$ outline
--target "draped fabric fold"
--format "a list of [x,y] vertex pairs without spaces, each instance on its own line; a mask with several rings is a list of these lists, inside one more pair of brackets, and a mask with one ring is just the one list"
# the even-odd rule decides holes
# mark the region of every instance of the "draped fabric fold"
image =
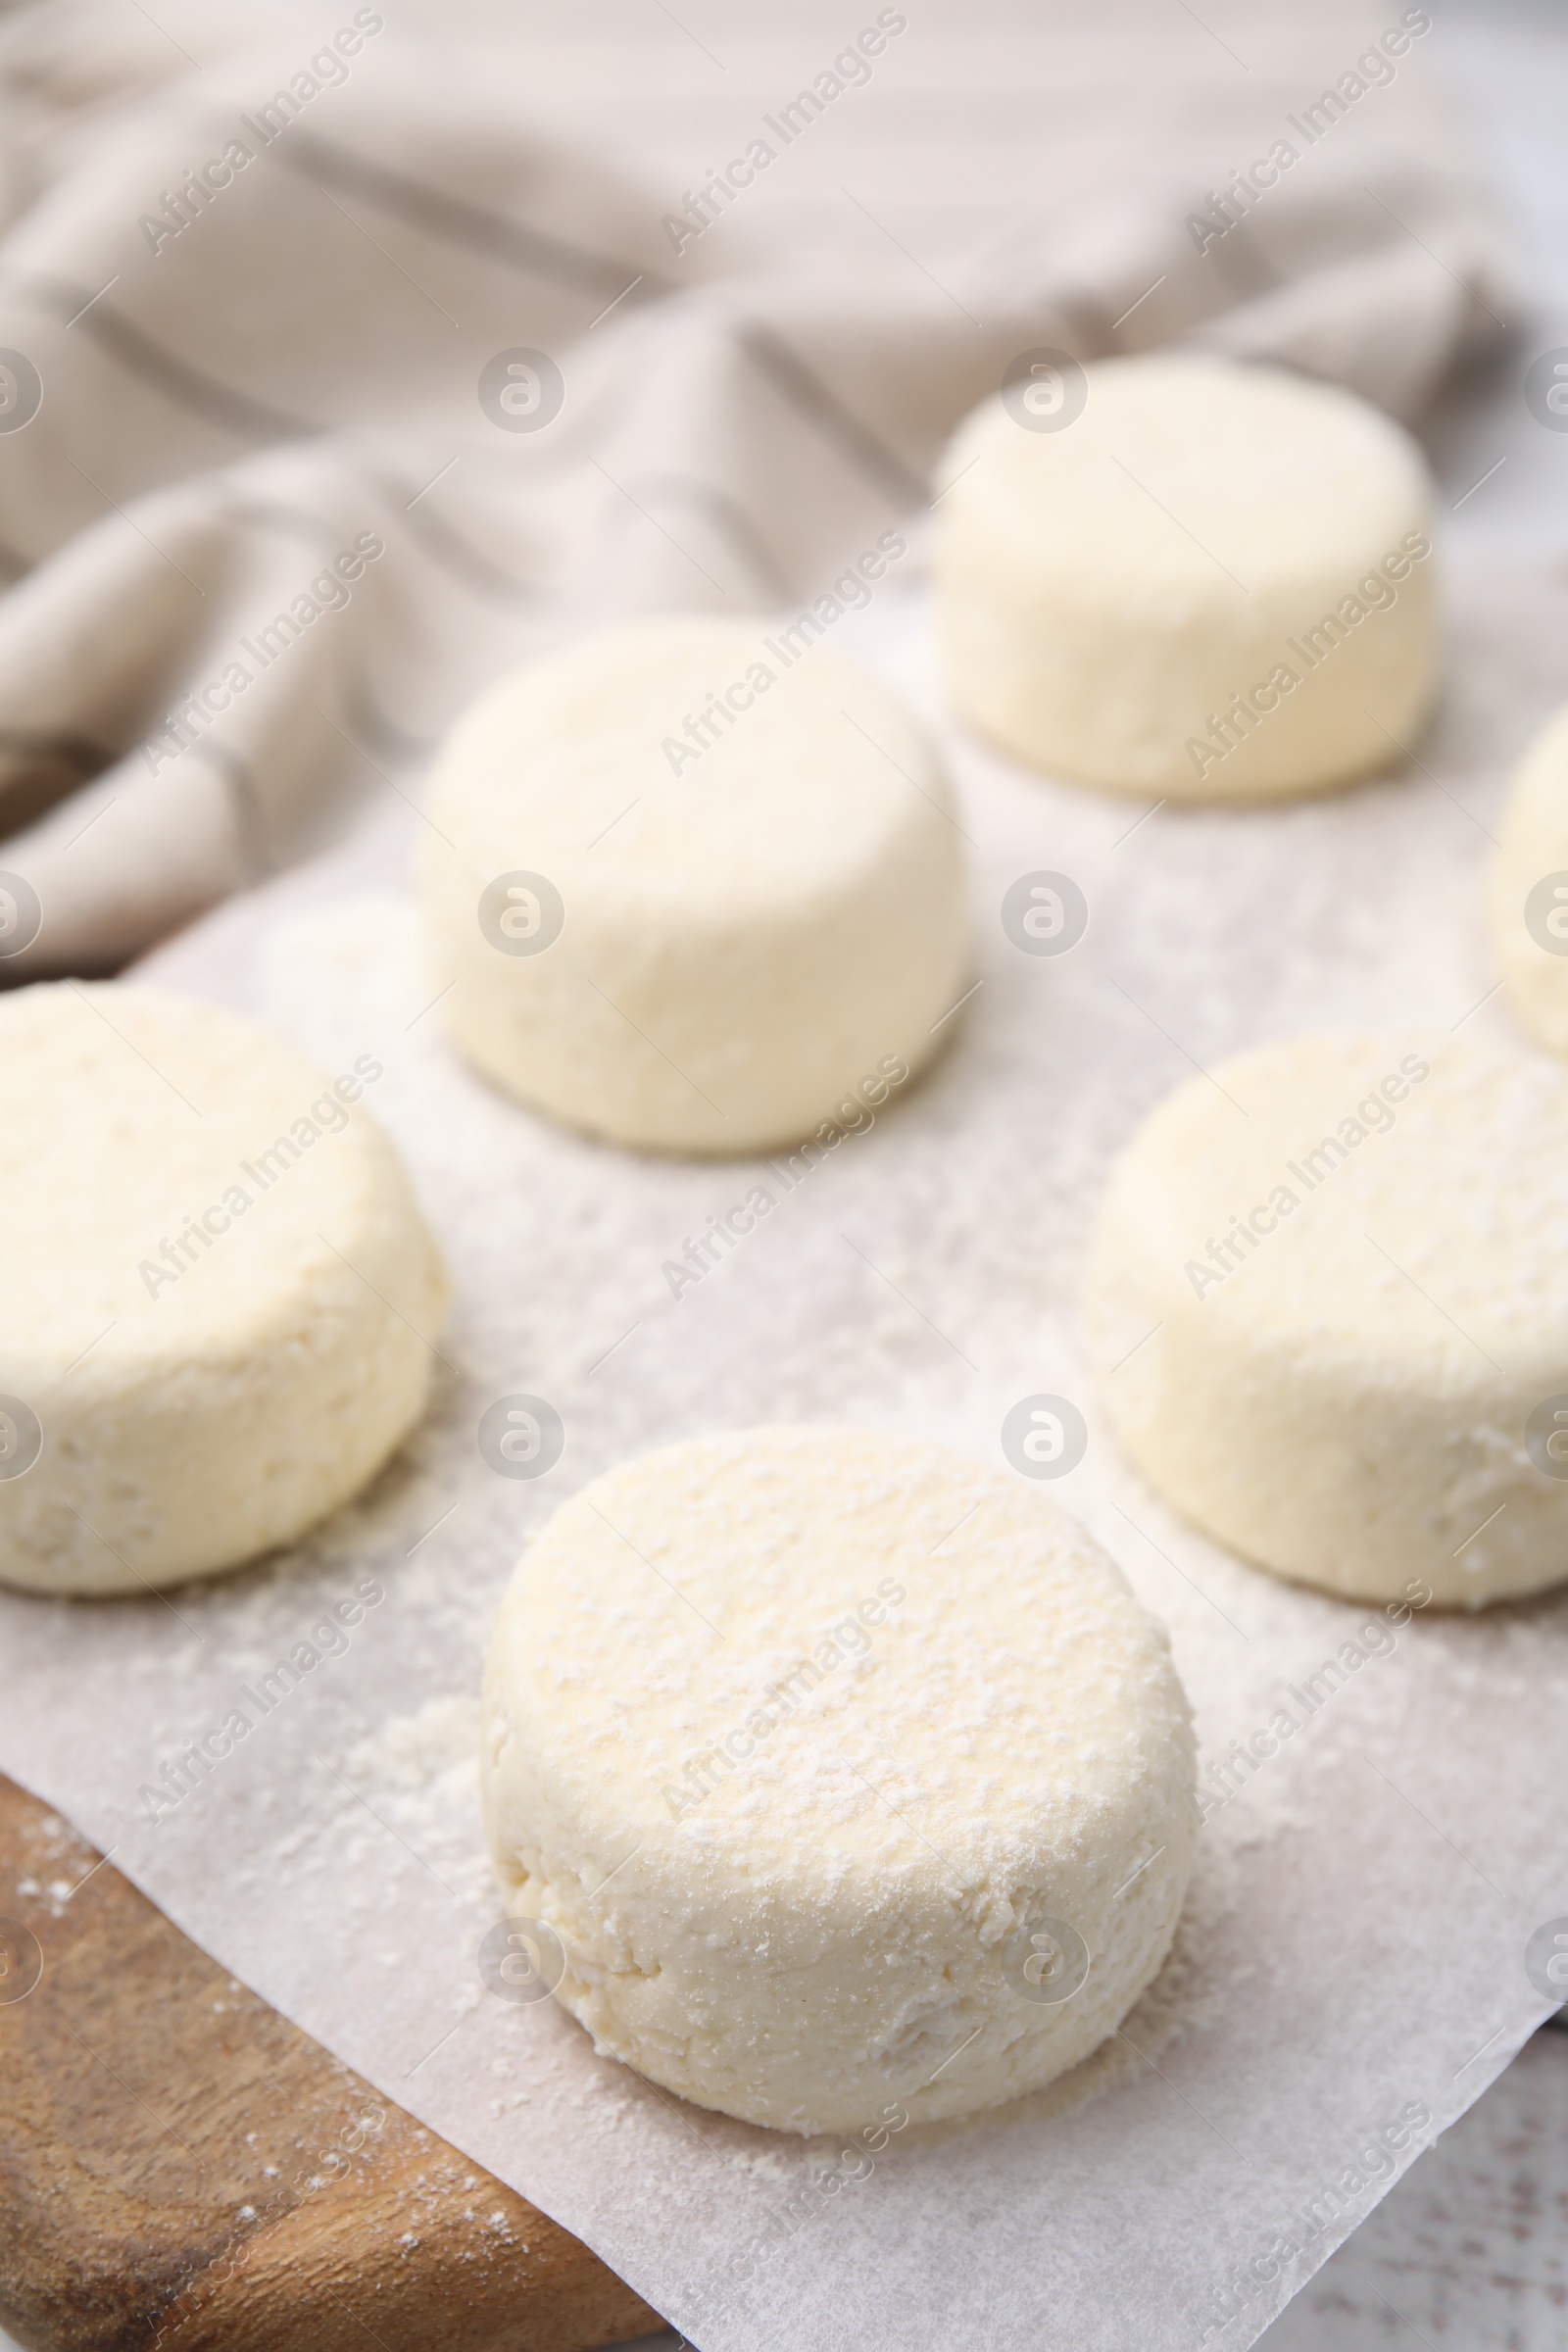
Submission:
[[127,24],[125,11],[70,0],[16,10],[0,31],[0,869],[24,881],[0,976],[112,969],[205,907],[341,836],[374,795],[416,791],[417,760],[459,704],[495,670],[569,630],[632,612],[787,610],[828,594],[836,572],[894,524],[919,549],[930,464],[958,417],[1033,346],[1091,357],[1181,341],[1340,379],[1409,418],[1457,363],[1503,334],[1514,297],[1500,232],[1424,64],[1425,14],[1333,0],[1312,19],[1232,5],[1193,14],[1133,0],[1084,26],[1064,5],[884,9],[860,26],[821,10],[612,14],[596,49],[562,9],[342,10],[334,29],[240,4]]

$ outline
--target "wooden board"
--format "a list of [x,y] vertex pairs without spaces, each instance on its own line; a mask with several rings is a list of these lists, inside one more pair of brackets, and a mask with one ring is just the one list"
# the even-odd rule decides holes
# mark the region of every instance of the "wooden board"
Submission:
[[661,2319],[577,2240],[385,2099],[206,1956],[57,1816],[0,1774],[0,2323],[33,2352],[112,2352],[154,2344],[179,2352],[583,2352],[662,2328]]

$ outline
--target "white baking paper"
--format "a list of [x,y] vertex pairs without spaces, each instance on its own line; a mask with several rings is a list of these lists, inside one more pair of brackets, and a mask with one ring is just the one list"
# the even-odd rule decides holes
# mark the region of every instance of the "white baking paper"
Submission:
[[[334,1070],[368,1051],[386,1065],[370,1104],[398,1138],[457,1277],[429,1421],[368,1494],[285,1557],[163,1598],[81,1605],[0,1593],[0,1763],[75,1822],[197,1941],[393,2098],[584,2238],[707,2352],[1027,2343],[1040,2352],[1246,2346],[1421,2148],[1483,2089],[1551,2004],[1525,1975],[1526,1939],[1568,1904],[1568,1596],[1461,1621],[1418,1613],[1405,1625],[1259,1576],[1182,1528],[1114,1457],[1074,1349],[1075,1283],[1106,1160],[1167,1088],[1233,1050],[1314,1025],[1408,1020],[1512,1035],[1484,941],[1481,898],[1508,763],[1568,682],[1568,589],[1539,576],[1467,586],[1446,716],[1400,778],[1323,801],[1248,813],[1172,812],[1051,785],[954,740],[975,881],[976,987],[933,1071],[790,1192],[753,1164],[640,1160],[556,1131],[484,1087],[448,1051],[404,877],[416,823],[395,799],[348,852],[215,916],[155,959],[158,977],[256,1014]],[[1091,1444],[1056,1494],[1095,1528],[1170,1629],[1210,1763],[1354,1641],[1364,1654],[1287,1746],[1211,1814],[1177,1952],[1117,2041],[1062,2086],[966,2126],[798,2142],[687,2108],[604,2059],[555,2004],[511,2005],[481,1984],[474,1949],[497,1914],[475,1810],[473,1753],[480,1655],[508,1570],[534,1529],[578,1485],[637,1448],[766,1419],[858,1419],[998,1458],[1005,1409],[1041,1391],[1080,1400]],[[156,1827],[139,1792],[368,1577],[385,1595]],[[1092,908],[1082,944],[1054,960],[1020,954],[998,915],[1006,885],[1037,868],[1072,874]],[[519,1391],[550,1399],[567,1432],[561,1462],[535,1483],[495,1476],[475,1445],[483,1408]],[[673,1298],[663,1262],[760,1180],[780,1203],[720,1266]],[[912,596],[862,627],[863,656],[932,708],[925,615]]]

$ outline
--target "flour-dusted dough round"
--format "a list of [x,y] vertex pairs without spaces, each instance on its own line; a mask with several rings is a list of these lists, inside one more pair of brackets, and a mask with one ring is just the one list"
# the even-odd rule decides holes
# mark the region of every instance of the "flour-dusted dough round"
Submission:
[[1441,1605],[1474,1606],[1530,1592],[1568,1578],[1568,1078],[1551,1062],[1399,1033],[1308,1037],[1250,1052],[1184,1085],[1148,1118],[1114,1168],[1092,1253],[1087,1303],[1103,1406],[1132,1460],[1176,1509],[1238,1553],[1284,1576],[1367,1600],[1398,1599],[1417,1579]]
[[1537,1040],[1557,1054],[1568,1054],[1568,710],[1565,706],[1535,737],[1516,774],[1503,823],[1500,852],[1494,868],[1491,910],[1494,941],[1517,1016]]
[[1030,429],[1019,389],[986,403],[962,425],[942,466],[938,581],[953,691],[967,719],[1005,750],[1041,767],[1112,790],[1190,801],[1268,797],[1328,787],[1396,762],[1427,711],[1436,679],[1428,480],[1418,449],[1398,427],[1349,393],[1275,370],[1196,357],[1108,360],[1088,367],[1085,406],[1058,402],[1059,429]]
[[[558,1995],[605,2048],[678,2094],[748,2121],[800,2132],[875,2126],[897,2101],[915,2122],[971,2113],[1043,2085],[1086,2055],[1113,2030],[1167,1952],[1187,1885],[1195,1822],[1190,1716],[1162,1628],[1137,1604],[1117,1568],[1074,1522],[1008,1473],[866,1431],[785,1426],[687,1444],[634,1461],[593,1483],[554,1517],[515,1572],[488,1656],[484,1772],[491,1838],[511,1912],[554,1929],[567,1955]],[[1045,1921],[1061,1922],[1088,1946],[1088,1977],[1062,2000],[1038,1999],[1042,1968],[1064,1988],[1071,1935],[1049,1941]]]
[[0,1582],[50,1593],[132,1592],[227,1568],[297,1536],[369,1478],[421,1412],[430,1378],[432,1334],[445,1301],[446,1279],[391,1145],[362,1104],[381,1066],[368,1054],[331,1079],[246,1020],[144,987],[65,984],[0,996],[0,1060],[7,1084],[0,1132],[0,1208],[8,1241],[0,1262]]
[[[428,806],[434,826],[426,869],[434,984],[453,985],[442,1005],[455,1037],[476,1065],[529,1103],[568,1123],[637,1148],[737,1153],[800,1140],[828,1121],[859,1123],[855,1097],[883,1100],[952,1030],[934,1027],[964,993],[967,945],[961,842],[942,769],[924,733],[883,687],[822,647],[800,653],[762,625],[692,617],[610,629],[502,680],[457,723],[439,760]],[[543,877],[547,891],[524,879],[514,914],[499,906],[514,875]],[[503,912],[520,935],[497,939]]]

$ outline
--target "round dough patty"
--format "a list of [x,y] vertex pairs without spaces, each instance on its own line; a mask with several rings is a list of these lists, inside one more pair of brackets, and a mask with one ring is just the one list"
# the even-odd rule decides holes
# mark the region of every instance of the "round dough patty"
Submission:
[[1568,1260],[1560,1244],[1568,1209],[1568,1081],[1552,1063],[1446,1041],[1376,1033],[1303,1038],[1248,1053],[1179,1089],[1145,1121],[1113,1171],[1092,1251],[1087,1304],[1103,1404],[1128,1454],[1174,1507],[1221,1543],[1278,1574],[1370,1601],[1406,1597],[1409,1579],[1423,1581],[1439,1604],[1472,1607],[1535,1591],[1568,1577]]
[[608,2050],[682,2096],[749,2121],[803,2132],[873,2125],[895,2100],[916,2121],[969,2114],[1040,2086],[1082,2059],[1113,2030],[1166,1954],[1187,1886],[1195,1819],[1190,1716],[1164,1634],[1084,1530],[1009,1474],[866,1431],[785,1426],[688,1444],[634,1461],[587,1488],[553,1518],[517,1569],[488,1653],[484,1777],[493,1848],[511,1913],[551,1927],[567,1954],[557,1995]]
[[143,987],[66,984],[0,997],[0,1055],[7,1077],[6,1118],[0,1125],[0,1204],[12,1242],[0,1264],[0,1580],[37,1592],[93,1594],[138,1591],[227,1568],[293,1538],[359,1489],[422,1412],[435,1332],[447,1280],[392,1146],[362,1105],[381,1067],[368,1054],[332,1081],[248,1021]]
[[1493,938],[1514,1009],[1531,1035],[1553,1052],[1568,1054],[1568,710],[1559,710],[1536,736],[1517,771],[1504,820],[1499,854],[1494,866],[1491,907]]
[[438,761],[428,806],[436,828],[425,864],[433,973],[453,1035],[475,1064],[528,1103],[570,1124],[632,1146],[671,1152],[739,1152],[799,1141],[828,1121],[859,1123],[856,1099],[904,1080],[949,1032],[932,1030],[962,995],[967,952],[964,875],[947,782],[925,735],[885,689],[828,651],[814,647],[786,665],[787,645],[755,625],[694,617],[609,629],[501,681],[457,723]]
[[1017,386],[982,406],[962,425],[942,466],[938,578],[953,691],[967,719],[1005,750],[1038,766],[1109,789],[1189,801],[1276,796],[1336,785],[1389,764],[1427,711],[1435,677],[1427,474],[1413,441],[1350,393],[1271,369],[1189,356],[1101,361],[1078,373],[1087,399],[1047,409],[1032,430]]

